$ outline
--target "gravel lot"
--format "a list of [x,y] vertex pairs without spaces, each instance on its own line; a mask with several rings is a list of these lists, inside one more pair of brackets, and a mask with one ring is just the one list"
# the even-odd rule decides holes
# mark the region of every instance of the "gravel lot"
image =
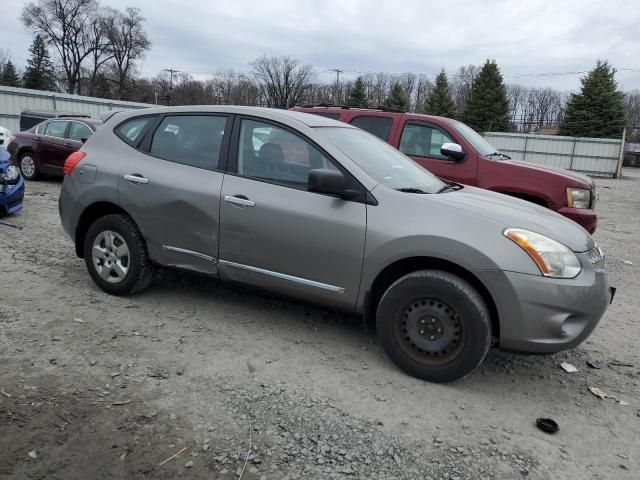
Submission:
[[[0,225],[0,479],[168,479],[178,477],[198,479],[365,478],[485,479],[638,479],[640,468],[640,354],[638,349],[640,300],[640,176],[636,179],[598,180],[600,225],[595,237],[607,254],[611,285],[619,287],[615,301],[590,339],[576,350],[552,356],[521,356],[492,350],[482,367],[469,378],[449,385],[433,385],[406,376],[388,360],[372,333],[364,334],[360,320],[235,289],[209,279],[176,272],[164,272],[147,291],[129,298],[113,298],[97,290],[59,224],[57,208],[59,181],[30,182],[23,212]],[[560,424],[560,432],[550,436],[535,428],[536,417],[552,417]],[[580,371],[568,374],[558,366],[563,360],[574,364]],[[611,396],[602,400],[591,394],[588,387],[598,387]]]

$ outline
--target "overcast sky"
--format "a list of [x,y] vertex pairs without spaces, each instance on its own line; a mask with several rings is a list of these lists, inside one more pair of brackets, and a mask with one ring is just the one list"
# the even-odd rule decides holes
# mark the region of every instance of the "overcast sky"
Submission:
[[[535,86],[551,86],[565,91],[579,88],[579,75],[536,77],[516,75],[582,71],[590,69],[598,58],[607,59],[620,70],[616,78],[624,89],[640,88],[640,5],[634,1],[484,0],[480,3],[463,0],[429,1],[413,0],[260,0],[103,0],[104,4],[119,8],[138,6],[146,18],[146,28],[153,47],[141,66],[144,75],[153,75],[163,69],[172,67],[201,77],[220,70],[232,68],[240,72],[250,72],[249,62],[261,55],[288,55],[315,66],[321,79],[333,78],[328,68],[343,68],[347,78],[354,78],[359,72],[384,71],[393,73],[412,72],[433,76],[443,67],[451,74],[461,65],[482,63],[488,57],[496,59],[507,82]],[[15,62],[22,68],[32,38],[18,20],[24,0],[0,0],[0,48],[8,49]]]

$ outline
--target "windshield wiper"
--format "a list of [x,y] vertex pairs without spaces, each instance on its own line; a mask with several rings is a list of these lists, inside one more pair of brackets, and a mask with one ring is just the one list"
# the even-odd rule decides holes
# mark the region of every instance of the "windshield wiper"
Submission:
[[406,187],[402,188],[397,188],[396,190],[406,193],[424,194],[428,194],[428,192],[422,190],[417,188],[409,187]]
[[486,155],[487,158],[491,158],[495,156],[499,156],[504,158],[507,159],[511,159],[511,157],[507,155],[497,151],[490,154]]
[[456,191],[461,189],[464,188],[460,185],[452,182],[448,182],[436,192],[437,194],[442,193],[444,193],[450,190]]

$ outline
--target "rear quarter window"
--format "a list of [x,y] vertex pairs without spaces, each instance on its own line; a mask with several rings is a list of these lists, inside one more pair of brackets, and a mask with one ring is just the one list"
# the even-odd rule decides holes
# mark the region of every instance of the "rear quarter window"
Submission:
[[334,112],[325,112],[309,111],[306,113],[309,113],[323,117],[324,117],[336,120],[340,120],[340,113]]
[[142,139],[144,133],[152,120],[154,120],[154,117],[143,117],[141,118],[134,118],[124,122],[115,128],[114,132],[120,139],[132,146],[136,147]]
[[358,116],[351,120],[350,124],[354,126],[362,129],[372,134],[385,141],[388,141],[393,122],[393,119],[389,117],[373,116]]

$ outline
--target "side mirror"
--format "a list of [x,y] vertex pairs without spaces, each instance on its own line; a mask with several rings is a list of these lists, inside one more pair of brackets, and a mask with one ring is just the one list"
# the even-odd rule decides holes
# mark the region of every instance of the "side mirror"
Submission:
[[89,139],[87,137],[83,137],[80,139],[81,143],[85,144],[84,143]]
[[441,146],[440,153],[456,162],[460,162],[464,159],[466,155],[462,148],[460,144],[454,143],[446,143]]
[[347,179],[341,172],[327,169],[314,169],[309,172],[308,181],[308,190],[312,192],[336,195],[346,199],[353,198],[359,194],[359,192],[352,190],[347,190]]

